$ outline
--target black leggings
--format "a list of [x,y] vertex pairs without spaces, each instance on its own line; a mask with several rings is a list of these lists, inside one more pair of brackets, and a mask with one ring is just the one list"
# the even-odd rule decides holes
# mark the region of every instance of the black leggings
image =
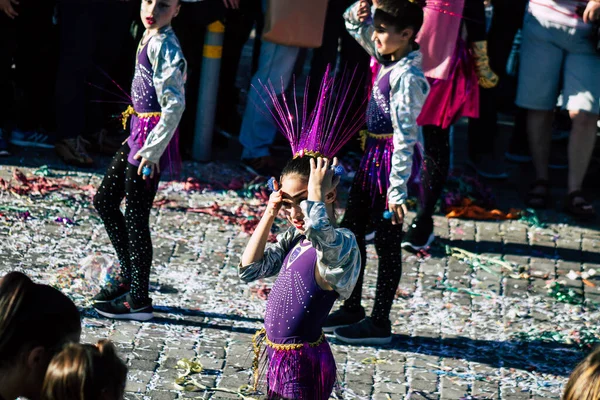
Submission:
[[423,155],[423,163],[421,167],[421,180],[420,207],[418,211],[418,218],[423,220],[431,218],[434,212],[436,204],[441,195],[446,182],[449,170],[450,151],[449,138],[449,129],[443,129],[439,127],[431,125],[427,125],[423,127],[424,144]]
[[366,263],[366,248],[365,237],[368,227],[376,230],[375,241],[375,246],[379,261],[375,301],[371,318],[376,325],[384,327],[389,325],[389,316],[391,308],[400,279],[402,270],[401,250],[402,234],[402,225],[392,225],[391,221],[383,218],[383,213],[385,209],[385,195],[377,195],[374,205],[370,193],[362,189],[360,184],[355,181],[351,190],[344,219],[341,225],[345,228],[349,229],[355,234],[361,257],[361,269],[358,281],[350,298],[345,301],[344,305],[348,310],[355,311],[361,308],[362,288]]
[[[149,224],[150,213],[157,190],[159,179],[155,175],[154,179],[145,181],[137,173],[138,168],[128,162],[129,146],[125,143],[117,153],[109,165],[105,176],[94,198],[94,206],[98,212],[103,222],[108,235],[114,247],[121,266],[121,278],[123,282],[131,284],[131,296],[136,303],[143,304],[148,302],[149,279],[152,260],[152,245]],[[125,215],[120,211],[120,205],[124,197],[126,201]]]

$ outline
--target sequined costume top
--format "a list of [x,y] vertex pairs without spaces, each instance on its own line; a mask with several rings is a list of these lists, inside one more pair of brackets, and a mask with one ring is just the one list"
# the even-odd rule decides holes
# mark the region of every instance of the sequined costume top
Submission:
[[[390,204],[403,204],[407,197],[407,183],[411,173],[413,152],[418,136],[419,128],[416,121],[429,92],[429,85],[421,69],[422,56],[419,50],[415,50],[394,64],[389,72],[389,96],[389,112],[392,126],[392,130],[387,134],[393,134],[393,148],[390,157],[389,186],[387,190],[387,199]],[[350,7],[344,14],[347,30],[371,56],[376,57],[379,62],[385,66],[390,63],[379,55],[371,38],[374,30],[372,18],[367,19],[361,23],[357,16],[359,1]]]
[[[246,266],[240,266],[239,273],[241,279],[247,282],[279,274],[270,293],[265,321],[268,339],[281,343],[313,342],[321,335],[322,324],[336,298],[346,299],[352,293],[360,272],[360,256],[355,237],[349,229],[335,228],[331,225],[323,202],[302,201],[301,205],[305,218],[305,230],[304,235],[292,228],[280,235],[276,244],[266,250],[263,258],[259,261]],[[315,268],[320,275],[335,291],[328,291],[321,289],[316,282]]]
[[[156,122],[151,124],[149,132],[143,132],[145,126],[135,129],[135,122],[132,117],[132,124],[131,135],[128,141],[131,149],[130,163],[138,152],[143,157],[157,164],[168,146],[176,131],[185,107],[185,96],[184,87],[186,76],[186,63],[178,40],[171,26],[164,27],[144,45],[140,42],[132,85],[131,96],[135,112],[133,117],[158,116]],[[141,141],[139,135],[144,135]]]

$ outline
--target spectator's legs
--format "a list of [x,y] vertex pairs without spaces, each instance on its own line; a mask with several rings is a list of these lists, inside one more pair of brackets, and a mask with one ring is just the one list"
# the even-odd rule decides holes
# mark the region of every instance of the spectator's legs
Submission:
[[[226,26],[223,47],[223,52],[219,83],[219,95],[217,117],[220,128],[232,134],[238,134],[241,123],[241,118],[238,114],[237,109],[239,102],[239,92],[236,86],[236,78],[239,67],[242,52],[254,26],[259,24],[259,19],[262,19],[262,13],[260,0],[245,0],[240,3],[240,10],[235,10],[231,9],[226,11]],[[254,46],[257,47],[260,41],[260,37],[254,37]]]
[[570,193],[581,190],[583,181],[593,152],[596,139],[596,135],[598,115],[593,113],[572,111],[570,115],[572,122],[572,127],[568,150],[569,165],[568,182],[568,193]]
[[48,107],[52,104],[51,99],[51,92],[52,86],[49,82],[53,79],[48,75],[53,72],[51,66],[40,68],[40,64],[49,61],[50,53],[49,41],[40,42],[40,37],[49,37],[52,31],[52,24],[53,2],[35,0],[23,2],[19,9],[19,16],[16,20],[16,34],[14,38],[17,44],[17,50],[15,54],[16,72],[15,80],[17,88],[20,92],[22,101],[20,101],[16,111],[16,128],[22,131],[36,130],[40,128]]
[[[11,81],[11,70],[16,44],[15,40],[16,34],[16,30],[15,21],[10,18],[0,11],[0,101],[0,130],[12,128],[10,118],[12,114],[10,111],[13,106],[13,89]],[[0,134],[0,142],[1,140],[1,132]]]
[[269,102],[260,83],[266,84],[272,82],[277,95],[287,88],[292,74],[299,51],[298,47],[279,45],[269,42],[263,42],[261,48],[261,53],[258,70],[252,79],[252,86],[257,89],[250,90],[240,133],[240,142],[244,147],[242,159],[256,159],[270,155],[269,148],[273,142],[277,129],[276,123],[268,110],[264,109],[263,99]]
[[[550,151],[552,122],[553,118],[553,110],[527,110],[527,127],[529,142],[537,181],[538,180],[547,180],[549,176],[548,173],[548,163]],[[539,194],[543,194],[546,189],[542,187],[533,188],[533,192],[536,193],[536,189]]]
[[187,61],[188,71],[186,87],[186,108],[180,124],[180,144],[181,154],[190,157],[194,132],[202,64],[204,40],[207,27],[210,23],[223,18],[224,8],[222,0],[205,0],[200,2],[182,3],[179,15],[173,21],[173,26],[181,45],[183,53]]
[[86,103],[85,99],[86,81],[92,62],[94,46],[94,19],[90,12],[92,7],[87,2],[81,3],[62,1],[58,3],[60,23],[60,51],[57,81],[56,101],[57,119],[57,139],[72,139],[83,133],[85,129],[85,115]]

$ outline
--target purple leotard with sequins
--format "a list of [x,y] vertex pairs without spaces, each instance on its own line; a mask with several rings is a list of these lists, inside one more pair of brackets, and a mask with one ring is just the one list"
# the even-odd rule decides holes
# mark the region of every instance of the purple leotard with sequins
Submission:
[[[134,108],[137,114],[152,113],[161,113],[161,108],[157,96],[153,80],[154,72],[147,53],[149,42],[143,46],[139,53],[137,59],[131,91],[131,97]],[[130,133],[128,144],[131,150],[128,157],[128,162],[134,165],[138,166],[140,161],[133,158],[143,146],[149,134],[159,121],[161,117],[158,115],[149,117],[139,116],[135,114],[131,116]],[[173,168],[177,168],[180,161],[178,149],[178,131],[176,131],[168,146],[160,160],[161,171],[165,171],[167,167]]]
[[308,345],[317,341],[321,336],[323,323],[338,296],[336,292],[322,289],[317,283],[315,276],[317,254],[311,243],[303,239],[286,256],[279,274],[269,295],[266,311],[265,324],[268,340],[278,344],[305,344],[299,351],[290,351],[268,348],[269,362],[267,377],[270,398],[302,399],[311,400],[320,399],[327,400],[333,388],[336,378],[335,360],[326,341],[315,347]]
[[[364,152],[359,169],[357,173],[357,178],[364,190],[370,193],[375,204],[375,196],[386,196],[389,185],[389,177],[391,169],[391,159],[394,148],[392,135],[394,131],[390,111],[390,74],[393,69],[390,64],[374,84],[367,109],[367,127],[370,135],[366,139]],[[381,135],[381,137],[373,137],[373,135]]]

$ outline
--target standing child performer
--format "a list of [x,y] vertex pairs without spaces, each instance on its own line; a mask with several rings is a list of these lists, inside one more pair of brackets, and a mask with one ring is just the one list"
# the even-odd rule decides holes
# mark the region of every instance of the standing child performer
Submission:
[[[358,282],[352,294],[340,309],[330,315],[325,325],[326,332],[335,332],[336,338],[348,343],[373,344],[387,344],[392,339],[389,315],[401,275],[401,255],[402,225],[406,211],[407,185],[411,172],[413,153],[419,130],[416,121],[429,91],[429,86],[420,68],[421,56],[415,38],[423,21],[423,11],[420,5],[407,0],[378,0],[375,15],[371,18],[370,5],[365,1],[357,2],[347,10],[345,16],[347,29],[365,49],[382,64],[373,87],[367,110],[367,132],[362,133],[365,152],[351,189],[345,216],[342,225],[354,232],[360,249],[362,261],[361,272]],[[365,318],[365,311],[361,304],[363,277],[366,264],[366,252],[365,233],[368,225],[375,227],[375,245],[379,260],[375,303],[370,317]]]
[[450,165],[450,126],[462,117],[479,118],[479,86],[486,88],[494,87],[498,82],[498,78],[490,68],[487,50],[484,1],[480,0],[453,0],[444,2],[432,1],[426,5],[423,26],[417,39],[421,46],[423,57],[423,71],[431,86],[431,91],[417,120],[418,125],[423,127],[423,162],[420,169],[422,190],[420,194],[419,208],[416,217],[411,223],[402,243],[402,247],[416,251],[429,247],[435,237],[433,231],[433,214],[446,182]]
[[[254,336],[255,362],[255,388],[259,382],[261,373],[266,367],[267,399],[328,400],[336,380],[336,365],[330,348],[324,336],[322,325],[337,298],[346,299],[352,292],[360,270],[360,255],[353,232],[335,227],[334,204],[340,179],[333,171],[342,172],[334,155],[355,132],[361,119],[354,120],[348,129],[343,128],[345,116],[341,114],[348,93],[346,88],[341,101],[328,96],[332,89],[327,70],[319,96],[319,104],[307,120],[306,96],[301,127],[298,118],[298,109],[293,117],[284,98],[283,104],[270,92],[275,108],[274,116],[290,142],[294,156],[283,169],[279,183],[272,178],[272,192],[265,212],[243,254],[239,270],[240,278],[246,282],[279,274],[268,297],[264,328]],[[277,245],[264,250],[275,219],[281,208],[292,227],[279,236]],[[266,344],[266,364],[261,365],[261,344]]]
[[96,345],[86,344],[71,344],[67,346],[53,358],[48,367],[43,386],[41,400],[122,400],[127,379],[127,368],[125,364],[117,355],[115,346],[109,341],[101,340]]
[[[101,217],[121,265],[121,274],[118,285],[108,286],[93,298],[98,313],[109,318],[147,320],[153,317],[152,301],[149,297],[149,278],[152,260],[152,245],[149,224],[149,217],[158,185],[161,171],[170,168],[171,172],[177,171],[180,165],[177,127],[184,109],[184,85],[186,73],[186,63],[177,38],[170,25],[173,18],[179,13],[179,0],[142,0],[140,15],[146,30],[139,45],[131,95],[133,103],[123,114],[125,126],[127,117],[131,116],[131,134],[113,159],[94,199],[94,205]],[[119,211],[122,198],[126,199],[125,216]]]

